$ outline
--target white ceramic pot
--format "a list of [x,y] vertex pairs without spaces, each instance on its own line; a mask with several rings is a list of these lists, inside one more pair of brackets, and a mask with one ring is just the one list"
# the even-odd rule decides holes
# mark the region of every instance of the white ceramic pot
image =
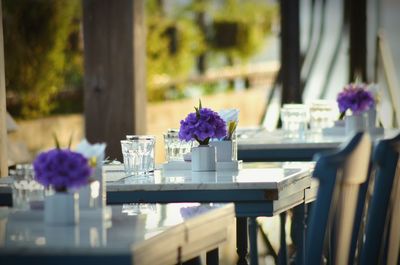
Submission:
[[192,171],[215,171],[216,169],[216,150],[215,146],[203,145],[201,145],[197,147],[193,147],[191,153],[191,163]]
[[229,162],[233,160],[233,142],[229,140],[225,141],[216,141],[210,142],[211,147],[212,146],[215,146],[216,148],[217,161],[220,162]]
[[368,117],[366,113],[362,113],[358,115],[352,115],[346,116],[345,121],[345,129],[346,135],[352,135],[358,132],[366,131],[368,128]]
[[51,225],[76,225],[79,221],[79,195],[76,193],[61,192],[57,192],[52,195],[45,197],[44,206],[44,219],[46,224]]

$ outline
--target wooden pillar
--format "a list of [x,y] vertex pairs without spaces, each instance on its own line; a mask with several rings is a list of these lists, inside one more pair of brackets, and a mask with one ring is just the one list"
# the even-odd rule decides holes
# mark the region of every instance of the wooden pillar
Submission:
[[120,0],[116,1],[104,0],[83,0],[84,53],[85,63],[85,94],[85,126],[86,136],[90,142],[107,142],[107,155],[111,158],[121,159],[120,141],[128,134],[144,134],[146,130],[146,116],[145,59],[146,50],[145,45],[144,0]]
[[0,177],[8,176],[8,167],[7,144],[7,137],[6,114],[6,102],[5,83],[5,79],[4,56],[4,43],[3,34],[2,11],[2,4],[1,0],[0,1]]
[[367,25],[366,14],[367,10],[366,4],[367,6],[366,0],[351,0],[348,2],[349,6],[350,38],[350,70],[349,77],[351,82],[355,81],[356,78],[360,78],[364,81],[367,81],[367,69],[366,65],[367,51],[367,38],[366,31]]
[[301,103],[300,67],[300,35],[299,4],[299,0],[281,0],[280,12],[281,14],[281,61],[282,83],[282,103]]

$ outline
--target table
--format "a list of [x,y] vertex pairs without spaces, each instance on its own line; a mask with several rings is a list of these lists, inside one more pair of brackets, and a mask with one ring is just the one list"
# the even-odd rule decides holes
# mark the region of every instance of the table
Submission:
[[107,221],[92,217],[88,214],[82,217],[79,224],[75,226],[48,226],[43,223],[43,211],[20,211],[10,208],[0,208],[0,264],[94,264],[98,265],[107,264],[131,264],[150,265],[181,264],[181,262],[188,261],[208,250],[207,263],[218,264],[218,246],[227,239],[229,224],[233,224],[234,212],[233,204],[216,205],[184,204],[133,204],[135,205],[112,206],[112,219]]
[[[2,183],[0,183],[0,206],[11,206],[12,204],[12,192],[11,183],[4,183],[5,181]],[[7,180],[9,180],[9,178],[2,178],[0,181]]]
[[251,264],[257,264],[257,230],[256,217],[263,216],[273,216],[304,203],[305,191],[311,184],[311,175],[314,163],[301,163],[245,163],[243,169],[238,171],[194,172],[189,170],[175,171],[168,171],[156,170],[154,175],[141,178],[135,177],[126,177],[121,167],[108,166],[104,167],[107,184],[107,204],[115,204],[139,202],[158,203],[183,202],[212,202],[216,203],[231,202],[235,203],[235,210],[237,221],[237,251],[239,258],[238,264],[247,264],[246,258],[247,252],[247,218],[249,218],[249,229]]
[[[284,134],[283,130],[267,131],[262,128],[254,128],[252,129],[243,129],[238,131],[238,159],[245,161],[311,161],[316,153],[332,150],[338,147],[349,139],[349,136],[341,135],[324,135],[321,133],[313,133],[309,131],[306,134],[304,138],[286,138]],[[385,139],[393,137],[399,133],[400,129],[386,129],[384,135],[378,135],[372,136],[373,140]]]

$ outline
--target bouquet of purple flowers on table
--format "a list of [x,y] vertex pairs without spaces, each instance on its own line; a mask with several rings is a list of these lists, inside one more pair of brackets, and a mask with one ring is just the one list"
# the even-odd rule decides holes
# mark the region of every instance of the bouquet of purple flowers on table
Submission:
[[77,188],[89,184],[89,178],[92,173],[92,169],[88,160],[80,153],[72,151],[69,149],[60,149],[58,143],[56,148],[39,154],[34,161],[33,164],[35,175],[35,180],[47,188],[51,187],[58,192],[65,192],[71,188]]
[[195,106],[195,112],[189,113],[187,117],[183,121],[182,119],[180,123],[179,138],[186,141],[196,140],[201,145],[208,145],[210,139],[214,138],[221,139],[227,135],[226,124],[219,114],[208,108],[202,108],[201,102],[200,100],[198,109]]
[[363,83],[352,83],[354,84],[349,84],[344,87],[343,91],[339,93],[337,97],[337,101],[340,113],[340,120],[344,117],[347,110],[351,110],[353,114],[358,115],[362,113],[367,111],[375,106],[375,100],[372,92],[367,89],[367,85]]

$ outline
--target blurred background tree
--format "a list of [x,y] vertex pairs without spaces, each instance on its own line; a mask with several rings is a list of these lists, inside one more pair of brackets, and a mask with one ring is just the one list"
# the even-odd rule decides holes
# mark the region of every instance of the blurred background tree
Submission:
[[[190,83],[190,77],[198,77],[206,73],[207,68],[217,69],[222,66],[246,63],[265,46],[266,40],[271,31],[272,23],[277,15],[277,5],[264,0],[198,0],[180,1],[146,0],[147,52],[147,90],[149,102],[153,102],[193,96],[193,93],[210,94],[227,90],[226,86],[219,83],[202,82]],[[33,118],[59,113],[83,112],[83,67],[82,16],[81,0],[3,0],[3,14],[6,78],[7,98],[7,108],[14,117]],[[196,64],[201,59],[203,65]]]
[[212,20],[208,42],[211,50],[218,52],[227,56],[232,60],[246,61],[252,56],[258,53],[265,44],[266,37],[271,33],[273,21],[277,15],[277,6],[272,4],[264,0],[220,0],[214,6],[211,12]]
[[80,84],[82,73],[82,56],[79,52],[77,47],[71,47],[70,37],[72,32],[77,32],[76,18],[80,18],[81,14],[80,0],[59,0],[55,1],[41,0],[30,1],[22,0],[3,0],[3,16],[6,84],[8,97],[12,102],[14,98],[17,108],[9,110],[12,114],[26,118],[38,117],[48,114],[57,106],[57,102],[52,98],[63,89],[66,81],[74,80]]
[[204,37],[199,28],[190,17],[193,11],[185,10],[185,6],[181,5],[174,6],[171,13],[166,13],[163,1],[153,0],[146,0],[146,7],[147,35],[147,88],[149,101],[158,101],[168,99],[168,97],[179,98],[183,97],[183,91],[185,84],[177,84],[173,86],[165,88],[158,85],[164,80],[177,79],[185,79],[193,69],[197,56],[205,50],[205,42]]

